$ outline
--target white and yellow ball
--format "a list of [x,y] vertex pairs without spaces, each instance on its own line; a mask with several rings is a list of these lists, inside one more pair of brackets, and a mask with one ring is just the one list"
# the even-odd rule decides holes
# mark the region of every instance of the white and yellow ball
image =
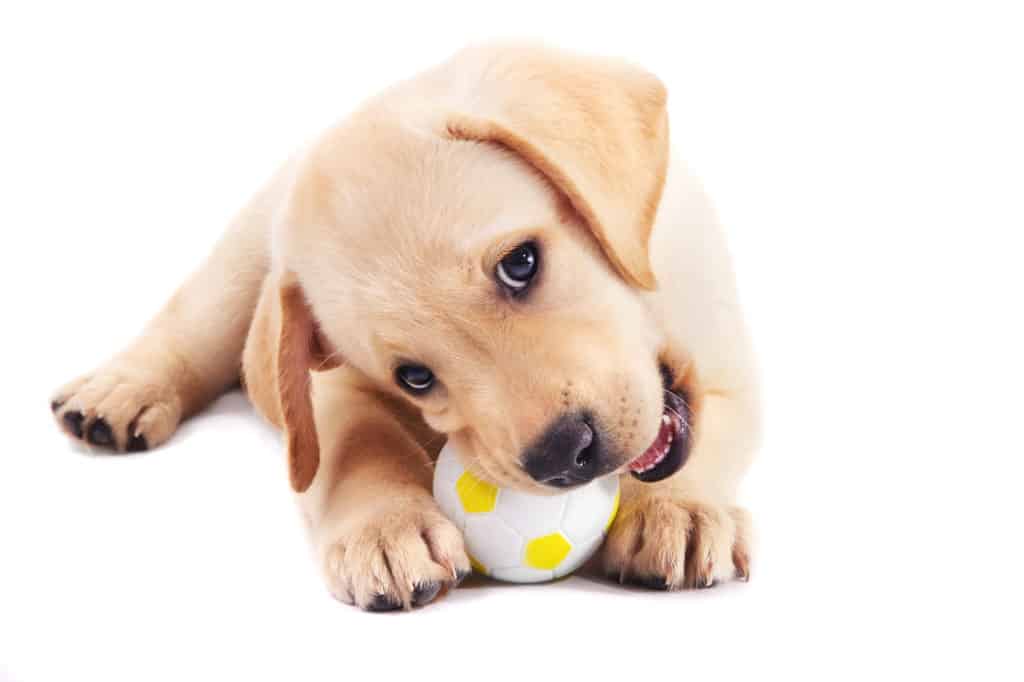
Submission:
[[507,488],[500,488],[478,478],[462,466],[454,447],[449,442],[438,456],[434,478],[434,495],[444,513],[462,531],[474,570],[500,580],[521,583],[542,582],[567,575],[582,565],[599,547],[618,509],[619,484],[616,476],[604,477],[585,486],[552,496],[531,495]]

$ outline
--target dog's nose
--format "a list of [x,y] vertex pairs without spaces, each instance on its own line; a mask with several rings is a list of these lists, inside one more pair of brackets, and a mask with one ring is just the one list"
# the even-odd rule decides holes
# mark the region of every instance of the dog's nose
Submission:
[[588,482],[604,470],[597,433],[584,415],[564,415],[555,421],[533,445],[528,448],[523,457],[523,465],[528,474],[537,482],[556,487],[567,487]]

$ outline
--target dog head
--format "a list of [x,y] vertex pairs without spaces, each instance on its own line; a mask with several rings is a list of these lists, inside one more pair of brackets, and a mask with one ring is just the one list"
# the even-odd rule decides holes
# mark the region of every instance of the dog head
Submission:
[[296,489],[308,487],[316,468],[316,441],[300,434],[311,429],[307,371],[338,357],[388,390],[417,405],[429,427],[455,440],[477,473],[499,484],[539,492],[575,485],[628,468],[641,480],[663,479],[683,465],[689,445],[689,410],[681,395],[682,360],[667,356],[662,332],[644,303],[642,292],[657,286],[647,250],[665,176],[668,151],[665,89],[655,77],[621,62],[573,57],[541,48],[468,49],[448,63],[378,97],[313,146],[297,175],[277,236],[280,267],[286,271],[279,379]]

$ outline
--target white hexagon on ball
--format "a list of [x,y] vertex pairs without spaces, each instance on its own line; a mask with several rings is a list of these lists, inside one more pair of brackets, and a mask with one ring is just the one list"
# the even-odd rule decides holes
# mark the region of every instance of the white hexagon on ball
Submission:
[[612,511],[617,511],[619,488],[617,477],[604,477],[576,491],[567,497],[562,527],[573,543],[591,543],[596,539],[603,538],[613,517],[608,511],[608,500],[612,499]]
[[523,552],[523,537],[494,514],[483,514],[467,518],[464,533],[471,535],[476,539],[472,553],[478,563],[483,563],[492,574],[496,569],[510,568],[519,566]]
[[502,489],[495,512],[526,538],[538,537],[561,530],[561,522],[566,506],[568,495],[562,494],[547,496],[533,495],[510,489]]
[[587,485],[554,495],[530,495],[516,490],[500,488],[464,469],[454,445],[450,443],[441,451],[436,464],[434,482],[434,496],[442,510],[462,532],[475,570],[501,580],[523,583],[540,582],[567,575],[582,565],[599,547],[618,509],[619,485],[617,476],[605,477]]

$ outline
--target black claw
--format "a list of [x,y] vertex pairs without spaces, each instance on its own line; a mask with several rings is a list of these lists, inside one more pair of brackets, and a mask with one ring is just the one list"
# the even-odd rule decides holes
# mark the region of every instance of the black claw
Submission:
[[377,594],[369,604],[364,609],[372,612],[384,612],[397,610],[401,608],[401,604],[387,594]]
[[456,572],[454,584],[456,587],[462,584],[465,580],[471,573],[472,571],[460,570]]
[[632,582],[636,584],[652,590],[658,590],[663,591],[668,590],[668,584],[664,576],[639,576],[634,578]]
[[114,435],[108,423],[102,418],[97,418],[90,426],[86,437],[89,443],[103,447],[110,447],[114,445]]
[[148,444],[144,435],[139,434],[131,436],[128,442],[126,450],[131,453],[142,452],[148,450]]
[[50,403],[51,411],[54,413],[58,412],[63,405],[65,401],[58,400],[54,400]]
[[438,582],[429,582],[416,585],[412,595],[412,602],[414,606],[419,606],[427,604],[434,600],[441,590],[442,585]]
[[699,581],[697,585],[698,589],[709,589],[717,585],[717,581],[713,580],[706,581]]
[[83,413],[76,411],[68,411],[63,417],[63,422],[72,435],[80,439],[83,435],[83,428],[82,426],[84,419]]

